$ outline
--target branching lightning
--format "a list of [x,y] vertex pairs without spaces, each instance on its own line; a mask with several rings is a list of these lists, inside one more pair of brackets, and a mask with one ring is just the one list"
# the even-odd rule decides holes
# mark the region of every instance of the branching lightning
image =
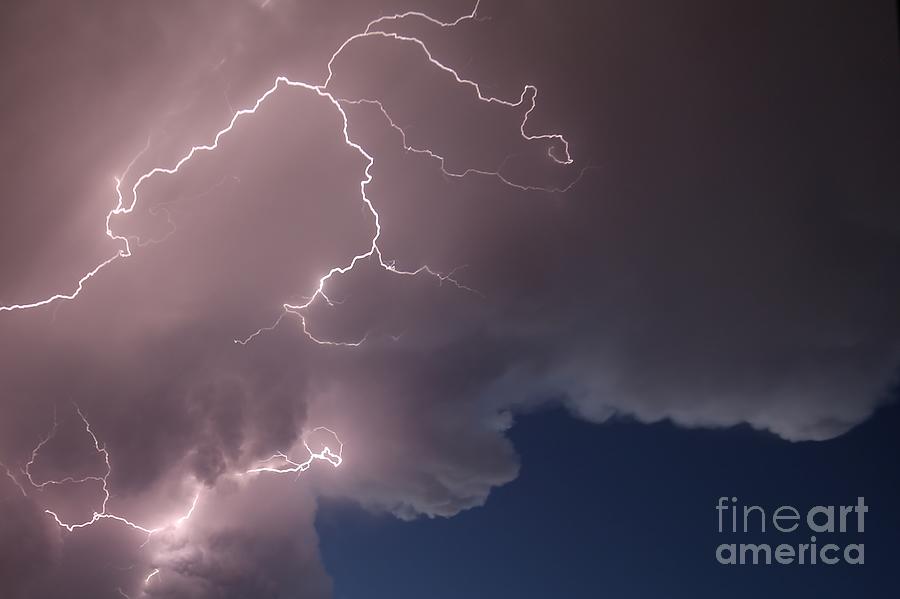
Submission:
[[[128,165],[121,177],[116,178],[117,205],[106,215],[106,236],[122,246],[115,254],[98,264],[80,278],[73,292],[59,293],[35,302],[0,306],[0,312],[37,308],[62,300],[73,300],[80,294],[88,280],[115,261],[132,256],[131,239],[113,232],[111,224],[112,217],[130,214],[138,204],[140,187],[148,180],[158,175],[174,175],[198,153],[213,151],[241,118],[255,113],[263,103],[282,86],[300,88],[316,94],[329,102],[341,117],[343,142],[361,155],[367,163],[359,184],[360,197],[374,221],[374,232],[365,250],[351,258],[346,264],[332,267],[319,279],[316,287],[301,304],[283,303],[281,313],[271,325],[259,329],[243,339],[235,339],[235,343],[246,344],[261,334],[276,328],[287,315],[298,316],[303,333],[313,342],[324,345],[359,346],[366,340],[366,336],[353,342],[324,340],[314,335],[309,329],[305,311],[320,299],[330,306],[335,305],[325,291],[328,281],[336,275],[346,274],[361,261],[374,258],[386,272],[407,276],[427,275],[467,291],[475,291],[458,282],[451,273],[443,274],[426,265],[410,270],[398,268],[395,261],[385,259],[378,244],[382,231],[381,217],[365,190],[373,178],[370,172],[376,160],[360,144],[352,140],[348,132],[349,122],[344,106],[351,104],[370,104],[378,107],[392,129],[399,132],[405,151],[426,155],[437,161],[443,174],[455,178],[477,175],[493,177],[505,185],[524,191],[564,192],[578,182],[584,173],[584,169],[565,187],[543,187],[516,183],[504,176],[499,169],[493,171],[469,167],[461,172],[447,170],[445,157],[427,148],[414,147],[408,143],[406,133],[394,120],[380,101],[373,99],[350,99],[337,97],[328,89],[334,75],[334,62],[349,45],[368,38],[382,38],[413,45],[421,50],[430,64],[452,77],[457,84],[471,88],[479,101],[511,108],[528,106],[518,129],[524,141],[549,141],[547,156],[558,165],[573,164],[568,142],[563,135],[555,133],[529,134],[526,130],[527,121],[535,108],[538,91],[534,85],[526,84],[517,100],[506,100],[484,94],[478,82],[461,77],[458,72],[435,58],[425,43],[419,38],[381,30],[379,26],[386,22],[417,18],[442,28],[453,27],[470,20],[477,20],[478,0],[470,12],[446,23],[417,10],[377,18],[369,22],[364,30],[347,38],[331,56],[327,64],[327,78],[319,84],[295,81],[281,75],[250,107],[235,111],[228,125],[218,131],[210,143],[194,146],[171,167],[156,167],[138,176],[131,188],[128,201],[122,193],[121,184],[137,161],[149,147],[150,139],[144,148]],[[167,212],[170,225],[175,226]]]
[[[43,510],[57,525],[70,533],[93,525],[102,520],[112,520],[146,535],[141,547],[145,547],[156,533],[182,527],[193,515],[198,505],[202,492],[199,487],[190,503],[180,515],[156,526],[151,526],[137,523],[124,516],[109,511],[108,505],[111,497],[109,482],[112,470],[109,452],[99,440],[85,415],[78,406],[73,406],[83,425],[85,431],[90,438],[94,452],[103,458],[104,468],[102,474],[79,477],[69,476],[58,479],[37,480],[32,470],[44,447],[57,435],[59,423],[55,409],[52,427],[37,443],[21,471],[30,486],[38,492],[49,486],[78,485],[93,482],[100,485],[102,493],[99,509],[95,509],[89,519],[79,522],[68,522],[63,520],[57,511],[49,508]],[[308,470],[314,461],[324,461],[336,468],[342,464],[343,444],[335,432],[326,427],[315,427],[310,433],[326,432],[333,437],[335,450],[331,445],[325,445],[318,453],[310,447],[305,435],[300,439],[309,456],[303,461],[295,461],[284,452],[279,452],[257,463],[257,465],[237,474],[246,475],[266,473],[299,475]],[[8,467],[1,463],[7,475],[16,485],[24,496],[28,496],[25,488]],[[145,577],[145,585],[161,572],[156,568]],[[126,596],[119,588],[119,594]],[[272,465],[279,460],[280,464]]]
[[79,478],[70,476],[59,479],[52,479],[36,481],[32,473],[32,468],[41,451],[55,436],[58,430],[58,420],[54,411],[54,419],[52,428],[39,442],[32,451],[31,456],[22,471],[31,486],[38,490],[51,485],[85,484],[92,481],[100,484],[103,494],[99,510],[94,510],[91,518],[83,522],[69,523],[62,520],[56,511],[47,508],[44,512],[51,516],[59,526],[71,532],[77,529],[89,526],[101,520],[106,519],[117,521],[127,526],[150,536],[169,527],[191,515],[199,497],[199,492],[195,497],[187,514],[172,523],[152,528],[138,524],[126,518],[108,511],[108,504],[111,496],[108,481],[111,474],[111,465],[108,451],[100,442],[91,427],[89,422],[80,409],[76,405],[75,409],[85,428],[85,432],[90,436],[95,452],[102,457],[105,466],[103,474],[97,475],[90,475]]
[[[91,525],[102,519],[112,519],[149,536],[172,527],[178,528],[193,515],[201,494],[198,490],[184,514],[167,523],[154,527],[138,524],[126,518],[108,511],[108,504],[110,499],[109,478],[112,472],[109,453],[93,431],[89,422],[79,407],[75,406],[75,410],[91,440],[95,452],[102,457],[105,468],[101,475],[89,475],[78,478],[70,476],[59,479],[36,480],[31,471],[41,451],[55,436],[59,428],[59,424],[55,410],[53,424],[49,432],[38,441],[22,471],[28,483],[35,489],[40,490],[51,485],[85,484],[92,481],[100,484],[103,495],[99,511],[95,510],[91,518],[83,522],[71,523],[64,522],[55,511],[46,508],[44,512],[51,516],[59,526],[71,532]],[[337,447],[336,452],[327,445],[319,452],[314,452],[304,438],[302,442],[309,455],[304,462],[294,462],[284,452],[279,452],[259,462],[259,466],[247,470],[242,474],[251,474],[265,472],[278,473],[305,472],[315,460],[325,461],[337,468],[342,462],[343,444],[334,431],[325,427],[315,427],[311,432],[327,431],[335,440]],[[25,495],[25,489],[5,466],[7,474]],[[276,467],[264,465],[281,458],[286,465]]]
[[[161,243],[170,237],[177,230],[170,207],[182,200],[179,199],[157,203],[147,210],[153,216],[157,216],[160,212],[164,214],[168,227],[166,232],[160,237],[143,240],[138,237],[133,238],[135,243],[138,247],[145,247]],[[211,193],[224,186],[227,182],[240,183],[240,179],[235,176],[226,176],[210,188],[190,199],[197,200],[211,194]]]
[[[337,442],[337,449],[336,453],[327,445],[319,452],[314,452],[304,438],[302,442],[308,454],[308,458],[302,462],[296,462],[282,452],[278,452],[266,459],[261,461],[259,466],[246,471],[245,474],[267,472],[280,474],[293,473],[301,474],[307,470],[315,460],[323,460],[335,467],[341,466],[342,460],[343,445],[335,432],[322,426],[314,428],[311,432],[327,431]],[[279,466],[265,465],[278,460],[283,463]]]
[[28,497],[27,493],[24,487],[18,480],[15,475],[5,463],[0,462],[0,467],[2,467],[5,471],[6,476],[11,480],[21,493],[23,497]]
[[[568,185],[561,187],[542,187],[515,182],[502,173],[503,163],[495,171],[472,167],[459,171],[448,170],[446,157],[426,147],[416,147],[408,142],[406,132],[391,116],[379,99],[338,97],[329,87],[334,76],[334,62],[349,45],[371,38],[380,38],[413,46],[422,52],[430,64],[453,79],[456,84],[469,88],[478,101],[513,109],[526,108],[518,130],[525,142],[547,142],[547,155],[556,165],[567,166],[573,164],[568,142],[563,135],[555,133],[532,134],[527,131],[528,120],[536,106],[538,91],[534,85],[526,84],[517,99],[508,100],[486,95],[478,83],[466,78],[437,59],[420,38],[381,30],[383,24],[415,18],[442,28],[454,27],[464,22],[478,20],[479,0],[469,13],[445,22],[418,11],[410,11],[374,19],[360,32],[344,40],[327,61],[327,75],[323,83],[309,83],[280,76],[248,107],[233,112],[231,119],[208,143],[193,146],[170,166],[157,166],[137,176],[127,192],[122,189],[132,170],[152,145],[150,139],[115,181],[116,203],[105,217],[105,235],[119,246],[117,251],[81,276],[72,291],[58,293],[37,301],[0,306],[0,312],[27,310],[77,298],[91,279],[112,263],[131,257],[134,246],[142,247],[164,241],[176,228],[167,206],[172,202],[164,202],[151,209],[164,211],[170,230],[161,238],[144,241],[113,232],[113,218],[132,213],[139,202],[143,184],[152,178],[176,174],[198,154],[216,151],[222,138],[230,133],[239,121],[254,114],[266,100],[280,89],[287,87],[305,90],[327,101],[340,116],[342,141],[366,161],[359,184],[359,197],[374,222],[372,235],[361,251],[343,264],[330,267],[318,280],[316,287],[298,304],[284,303],[274,323],[234,342],[243,345],[278,326],[286,316],[297,317],[304,335],[317,344],[356,347],[366,341],[366,335],[355,341],[337,341],[319,338],[309,330],[306,312],[317,300],[333,307],[337,302],[328,296],[326,288],[332,277],[346,274],[362,261],[373,260],[386,272],[411,277],[425,275],[469,292],[479,293],[455,279],[456,269],[444,274],[426,265],[404,270],[393,260],[385,258],[379,246],[382,230],[381,216],[366,191],[373,178],[374,157],[350,137],[347,105],[372,105],[381,112],[389,127],[398,133],[405,151],[426,156],[435,161],[444,175],[453,178],[476,176],[492,177],[504,185],[521,191],[565,192],[580,180],[586,169],[581,170]],[[57,511],[48,507],[43,511],[60,527],[71,533],[104,520],[111,520],[146,535],[145,546],[155,534],[180,527],[190,520],[201,501],[202,490],[199,485],[189,505],[177,516],[155,525],[139,523],[110,510],[111,457],[82,411],[76,405],[75,410],[92,444],[93,450],[103,461],[102,473],[82,476],[68,476],[58,479],[38,479],[33,471],[41,452],[57,433],[59,425],[55,412],[52,426],[33,449],[19,476],[1,462],[6,475],[25,497],[36,497],[47,487],[94,484],[100,487],[100,500],[89,519],[73,522],[64,520]],[[329,433],[336,443],[316,452],[303,440],[308,456],[301,460],[281,451],[238,474],[242,476],[269,474],[300,476],[316,461],[324,461],[335,467],[341,466],[343,445],[333,430],[321,427],[310,431]],[[153,568],[144,579],[145,586],[161,575],[159,568]],[[120,596],[129,597],[122,590],[118,589]]]

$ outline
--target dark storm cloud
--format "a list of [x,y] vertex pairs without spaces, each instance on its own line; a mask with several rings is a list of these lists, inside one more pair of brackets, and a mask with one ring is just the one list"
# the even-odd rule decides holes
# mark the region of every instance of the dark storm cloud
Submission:
[[9,480],[4,480],[0,503],[3,510],[3,517],[0,521],[0,543],[3,548],[3,559],[0,563],[0,578],[3,582],[5,591],[14,597],[24,596],[25,591],[53,565],[55,549],[55,544],[44,516],[35,505],[17,494],[18,490],[12,487]]
[[[830,439],[866,419],[882,400],[900,365],[900,217],[898,213],[896,52],[884,18],[800,3],[741,9],[703,2],[680,8],[609,5],[582,8],[487,2],[480,13],[492,19],[447,30],[412,21],[396,28],[426,38],[435,55],[504,98],[517,98],[525,81],[542,90],[529,128],[566,134],[577,164],[562,168],[546,158],[546,142],[523,143],[517,132],[524,110],[484,104],[429,65],[415,46],[375,39],[350,48],[336,63],[335,94],[381,100],[412,143],[445,155],[450,170],[502,168],[507,177],[533,185],[566,185],[584,164],[594,166],[567,195],[512,190],[492,177],[446,178],[432,159],[403,151],[399,136],[372,105],[349,106],[350,134],[376,158],[368,191],[381,216],[384,258],[409,271],[423,264],[455,275],[476,293],[427,277],[405,278],[367,263],[328,284],[334,307],[319,303],[308,313],[309,328],[320,339],[368,341],[360,348],[320,347],[307,340],[292,317],[245,346],[231,342],[275,321],[283,301],[301,303],[325,270],[366,250],[375,224],[357,195],[366,160],[341,140],[341,117],[328,102],[305,90],[284,89],[176,176],[150,179],[135,213],[113,221],[113,229],[157,241],[93,277],[77,300],[28,312],[0,313],[0,458],[17,472],[59,411],[60,431],[35,464],[36,474],[96,474],[97,457],[70,402],[80,406],[111,456],[111,509],[152,525],[181,515],[198,487],[204,492],[189,525],[151,540],[110,522],[67,534],[41,512],[47,502],[88,519],[101,490],[87,486],[77,497],[33,491],[25,499],[8,478],[0,475],[0,580],[11,597],[105,596],[224,597],[328,597],[331,584],[320,563],[313,521],[316,495],[341,495],[402,517],[447,516],[483,503],[492,489],[516,478],[519,460],[504,433],[519,413],[546,402],[562,402],[578,415],[598,422],[615,415],[694,426],[752,425],[790,440]],[[65,289],[116,248],[102,238],[103,217],[115,198],[112,179],[151,138],[130,175],[173,162],[191,144],[208,141],[235,108],[249,105],[279,74],[319,82],[331,51],[374,16],[367,5],[98,3],[90,10],[32,3],[11,9],[3,38],[4,91],[3,214],[1,302],[25,301]],[[233,476],[279,449],[303,456],[300,431],[316,424],[333,427],[344,441],[346,462],[338,470],[314,468],[301,479]],[[469,9],[463,4],[432,13],[449,19]]]

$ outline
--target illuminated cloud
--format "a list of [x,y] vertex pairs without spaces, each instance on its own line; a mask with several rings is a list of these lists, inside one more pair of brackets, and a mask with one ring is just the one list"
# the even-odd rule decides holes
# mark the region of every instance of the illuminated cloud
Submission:
[[[331,585],[320,561],[313,522],[319,497],[343,497],[401,517],[448,516],[483,503],[492,489],[516,478],[519,460],[505,433],[519,413],[553,402],[595,422],[618,416],[712,428],[748,424],[792,440],[831,438],[862,422],[880,404],[900,362],[900,287],[891,272],[899,258],[896,215],[880,203],[877,179],[868,211],[837,202],[811,208],[803,203],[820,192],[743,172],[770,150],[744,130],[734,163],[718,160],[724,116],[695,117],[696,156],[672,142],[690,137],[654,121],[660,111],[614,105],[659,96],[633,73],[622,74],[622,96],[604,96],[553,58],[504,58],[527,45],[498,6],[443,8],[373,21],[372,7],[336,8],[323,4],[225,2],[215,10],[99,2],[93,11],[40,3],[14,10],[15,74],[28,84],[14,101],[3,149],[12,168],[4,229],[0,289],[0,354],[0,501],[9,518],[0,521],[4,596],[172,597],[329,596]],[[671,90],[665,104],[688,115],[699,108]],[[331,434],[317,428],[326,425],[344,441],[343,463],[335,469]],[[571,69],[611,66],[588,55],[568,57]],[[30,467],[31,452],[53,428],[54,412],[59,426]],[[68,533],[46,509],[64,523],[93,522]],[[632,115],[621,124],[604,121],[606,113]],[[324,458],[301,468],[310,451]],[[70,477],[83,483],[41,485]],[[262,466],[304,474],[254,471]]]

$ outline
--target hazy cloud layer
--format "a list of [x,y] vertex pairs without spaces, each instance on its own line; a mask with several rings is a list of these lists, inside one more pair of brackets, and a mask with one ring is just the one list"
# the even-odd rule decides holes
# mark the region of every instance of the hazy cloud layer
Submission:
[[[282,89],[226,136],[216,152],[200,155],[176,175],[148,180],[138,208],[111,226],[148,243],[90,280],[77,300],[26,312],[0,313],[0,457],[28,497],[0,470],[0,593],[5,597],[329,597],[331,583],[319,559],[314,521],[317,498],[340,496],[404,518],[451,515],[484,502],[492,489],[516,478],[519,464],[505,433],[517,414],[552,401],[598,423],[616,415],[711,428],[747,424],[793,441],[831,439],[863,421],[883,402],[900,366],[900,233],[896,64],[888,1],[864,17],[843,8],[772,5],[741,9],[700,2],[681,8],[609,5],[555,8],[549,4],[484,2],[480,20],[445,29],[413,19],[390,27],[426,39],[434,55],[503,98],[517,99],[526,81],[541,89],[530,127],[567,135],[576,164],[562,167],[547,158],[547,141],[524,142],[517,131],[524,111],[484,103],[429,64],[417,47],[390,40],[361,41],[336,60],[333,89],[340,97],[379,99],[415,145],[445,155],[448,170],[497,169],[524,185],[563,186],[589,167],[569,193],[521,192],[487,176],[447,178],[429,157],[403,151],[400,137],[374,105],[349,106],[350,134],[376,159],[368,192],[381,216],[383,255],[401,270],[453,271],[466,290],[428,276],[404,277],[367,262],[328,283],[333,307],[319,301],[307,314],[309,330],[320,339],[367,342],[358,348],[322,347],[307,340],[293,316],[243,346],[233,342],[275,322],[284,302],[301,303],[327,270],[368,249],[375,223],[358,196],[366,159],[343,142],[340,115],[329,102],[306,90]],[[235,109],[249,105],[280,75],[320,83],[333,49],[374,17],[424,5],[267,2],[177,4],[102,2],[80,8],[56,3],[20,3],[8,9],[1,44],[4,116],[0,304],[24,302],[70,289],[84,272],[119,249],[103,235],[103,218],[115,200],[114,179],[151,138],[123,184],[155,166],[168,166],[192,144],[208,142]],[[68,533],[42,511],[50,507],[73,521],[89,519],[103,497],[99,482],[35,490],[21,472],[57,412],[59,430],[30,467],[35,480],[102,475],[104,465],[72,404],[81,408],[110,457],[110,509],[152,527],[177,519],[202,492],[191,520],[150,538],[111,520]],[[301,431],[322,424],[339,432],[346,462],[336,470],[319,461],[300,477],[237,475],[279,450],[304,458]],[[430,15],[453,20],[470,6],[433,6]],[[870,29],[866,47],[848,45],[849,31]]]

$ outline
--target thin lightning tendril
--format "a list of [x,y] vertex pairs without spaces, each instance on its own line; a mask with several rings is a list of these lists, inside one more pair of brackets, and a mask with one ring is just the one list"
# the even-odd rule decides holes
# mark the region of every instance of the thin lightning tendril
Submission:
[[[153,216],[157,216],[161,211],[164,215],[167,222],[168,228],[164,235],[158,238],[153,238],[142,240],[136,236],[134,238],[135,242],[138,247],[145,247],[161,243],[168,239],[177,229],[171,213],[170,207],[182,201],[181,198],[169,201],[161,202],[150,207],[147,211]],[[213,192],[222,187],[230,180],[234,183],[240,183],[240,179],[235,176],[225,176],[217,183],[205,191],[191,198],[191,200],[198,200],[209,195]]]
[[18,480],[15,475],[5,463],[0,462],[0,466],[5,470],[6,475],[20,491],[23,497],[28,497],[27,493],[23,485]]
[[[330,429],[321,426],[315,428],[310,432],[326,431],[334,437],[338,444],[336,453],[327,445],[319,452],[314,452],[310,447],[305,439],[301,440],[308,454],[308,458],[302,462],[295,462],[283,452],[278,452],[260,462],[259,466],[246,471],[245,474],[249,474],[267,472],[280,474],[293,473],[301,474],[307,470],[315,460],[323,460],[329,462],[332,466],[337,467],[341,465],[342,461],[343,444],[335,433]],[[270,466],[264,465],[276,460],[281,460],[284,464],[280,466]]]
[[[109,452],[99,440],[81,409],[76,404],[74,408],[91,440],[95,453],[102,456],[104,464],[103,475],[90,475],[79,478],[69,476],[59,479],[36,480],[32,470],[42,450],[56,435],[59,429],[59,422],[55,409],[52,426],[46,435],[40,438],[21,471],[30,485],[39,491],[49,486],[78,485],[93,481],[100,484],[103,496],[99,510],[94,510],[90,519],[74,523],[64,521],[56,511],[45,507],[44,512],[52,518],[58,526],[69,532],[88,527],[102,520],[112,520],[146,535],[146,539],[139,547],[145,547],[156,533],[179,528],[192,517],[201,497],[201,490],[195,493],[191,502],[183,514],[168,522],[154,527],[139,524],[123,516],[107,511],[111,495],[108,482],[112,472]],[[258,461],[256,466],[236,474],[241,476],[265,473],[284,474],[294,473],[298,476],[310,468],[314,461],[324,461],[336,468],[342,464],[343,444],[335,432],[329,428],[320,426],[313,429],[309,433],[328,432],[336,441],[336,451],[326,444],[318,453],[310,447],[305,435],[300,439],[308,454],[307,459],[301,462],[293,460],[285,452],[277,452],[269,458]],[[25,488],[6,465],[0,463],[7,475],[16,485],[24,496],[28,496]],[[145,585],[161,572],[156,568],[145,577]],[[275,460],[281,460],[281,465],[272,465]],[[122,596],[128,597],[121,589],[117,589]]]
[[[478,82],[461,77],[457,71],[436,59],[423,41],[418,38],[377,29],[379,25],[414,17],[443,28],[454,27],[466,21],[477,20],[478,0],[470,12],[447,23],[416,10],[377,18],[369,22],[364,30],[347,38],[331,56],[327,64],[327,77],[323,83],[315,84],[292,80],[285,76],[278,76],[273,85],[260,96],[251,107],[235,111],[227,126],[217,132],[210,144],[194,146],[171,167],[156,167],[139,176],[131,188],[130,201],[126,201],[121,189],[122,182],[136,162],[149,149],[150,139],[144,148],[129,164],[121,176],[116,178],[117,204],[106,216],[106,236],[122,245],[117,253],[100,263],[80,278],[74,291],[68,294],[62,293],[31,303],[0,306],[0,312],[29,309],[47,305],[60,300],[72,300],[80,294],[88,280],[114,261],[130,257],[133,252],[129,238],[113,233],[110,222],[113,217],[130,214],[138,203],[140,186],[155,175],[174,175],[199,152],[211,152],[217,148],[222,137],[229,133],[243,116],[254,114],[264,102],[282,86],[300,88],[314,93],[330,102],[341,116],[344,143],[358,152],[367,162],[359,187],[361,199],[374,219],[374,232],[366,250],[356,255],[345,265],[332,267],[318,281],[318,285],[302,304],[283,303],[281,313],[271,325],[259,329],[243,339],[234,339],[235,343],[245,345],[263,333],[275,329],[288,314],[298,317],[303,333],[316,344],[355,347],[366,341],[368,334],[355,341],[332,341],[319,338],[311,332],[304,312],[320,299],[330,306],[335,305],[324,290],[331,277],[348,273],[361,261],[374,258],[382,269],[395,274],[414,277],[423,274],[470,292],[477,291],[458,282],[451,273],[443,274],[426,265],[410,270],[398,268],[395,261],[385,259],[378,244],[382,231],[381,217],[365,191],[372,178],[371,170],[376,161],[359,143],[352,140],[348,132],[349,122],[344,105],[365,104],[377,106],[391,128],[399,132],[404,149],[409,152],[426,155],[436,160],[445,176],[456,178],[477,175],[494,177],[505,185],[524,191],[565,192],[580,180],[586,169],[582,169],[574,180],[563,188],[526,185],[513,182],[500,172],[471,168],[456,172],[447,169],[445,157],[429,149],[414,147],[407,142],[406,132],[397,124],[380,101],[372,99],[349,99],[336,97],[328,88],[334,76],[334,64],[345,48],[357,41],[369,38],[382,38],[418,46],[430,64],[451,76],[457,84],[471,88],[479,101],[511,108],[528,105],[518,130],[525,141],[549,141],[547,156],[558,165],[573,164],[568,142],[563,135],[554,133],[530,134],[526,132],[527,121],[535,108],[538,91],[534,85],[526,84],[518,100],[505,100],[484,94]],[[173,224],[167,210],[163,208],[171,226]],[[139,247],[151,242],[138,242]]]
[[[46,508],[44,512],[53,517],[57,524],[70,532],[89,526],[103,519],[111,519],[148,535],[148,539],[154,534],[172,527],[178,528],[193,515],[199,500],[201,492],[197,492],[185,513],[169,523],[151,528],[134,522],[124,517],[108,512],[108,506],[111,496],[108,481],[112,471],[109,452],[99,440],[87,419],[79,407],[75,406],[75,410],[92,442],[95,453],[103,457],[105,472],[101,475],[90,475],[79,478],[69,476],[59,479],[35,480],[32,469],[41,451],[55,436],[59,428],[59,422],[55,410],[53,424],[49,432],[38,441],[22,471],[32,488],[40,490],[52,485],[82,484],[92,481],[100,484],[103,492],[103,497],[99,511],[95,511],[90,519],[80,523],[68,523],[63,521],[55,511]],[[313,451],[305,439],[301,440],[310,456],[303,462],[295,462],[282,452],[260,461],[258,466],[247,470],[241,474],[251,474],[265,472],[280,473],[305,472],[315,460],[323,460],[337,468],[342,462],[343,445],[335,432],[325,427],[315,427],[311,432],[327,431],[337,442],[337,452],[326,445],[320,452]],[[278,457],[290,466],[279,467],[263,466]],[[7,475],[15,481],[23,494],[27,494],[22,486],[7,467]]]

